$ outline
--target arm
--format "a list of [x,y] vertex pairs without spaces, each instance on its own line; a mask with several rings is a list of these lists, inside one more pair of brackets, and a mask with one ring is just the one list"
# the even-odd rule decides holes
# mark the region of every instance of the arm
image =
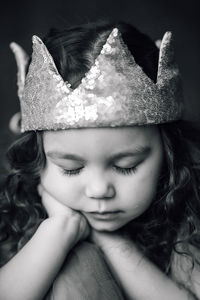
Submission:
[[178,288],[180,287],[163,273],[152,263],[143,256],[131,241],[119,234],[115,233],[96,232],[92,229],[92,240],[100,247],[111,270],[116,279],[121,286],[127,299],[142,300],[161,300],[182,300],[195,299],[187,290]]
[[45,199],[48,203],[49,218],[42,222],[37,231],[26,245],[5,265],[0,270],[0,299],[7,300],[38,300],[42,299],[48,290],[71,248],[86,234],[86,223],[81,215],[78,214],[58,203],[50,197],[45,197]]
[[[200,299],[200,264],[195,261],[195,260],[193,261],[191,257],[185,254],[179,254],[178,252],[174,252],[172,256],[171,269],[171,275],[172,279],[182,286],[184,286],[194,294]],[[199,249],[198,249],[191,245],[189,245],[189,249],[191,256],[192,254],[196,260],[200,261],[200,256]],[[188,253],[184,249],[180,243],[176,248],[181,253]]]

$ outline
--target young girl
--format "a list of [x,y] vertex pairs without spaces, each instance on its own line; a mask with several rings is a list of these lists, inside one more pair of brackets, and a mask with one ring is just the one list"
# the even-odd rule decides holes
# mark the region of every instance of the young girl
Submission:
[[23,133],[8,150],[10,171],[2,190],[0,206],[1,216],[1,240],[0,299],[6,300],[53,299],[175,299],[200,299],[199,251],[200,247],[200,212],[199,179],[200,154],[196,128],[190,129],[189,124],[181,120],[182,113],[180,75],[174,60],[171,34],[167,33],[163,39],[159,50],[153,41],[130,25],[123,23],[96,22],[92,24],[69,28],[62,31],[52,30],[43,42],[37,37],[33,37],[33,53],[25,83],[26,56],[19,46],[12,44],[19,68],[18,83],[22,118],[21,129]]

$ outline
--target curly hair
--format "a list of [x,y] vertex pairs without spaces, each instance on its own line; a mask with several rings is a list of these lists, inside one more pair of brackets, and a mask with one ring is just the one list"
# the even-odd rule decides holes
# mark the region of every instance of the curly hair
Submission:
[[40,198],[37,192],[37,186],[40,181],[40,171],[45,164],[45,158],[42,146],[42,133],[29,132],[24,134],[10,146],[7,153],[7,157],[10,164],[10,170],[8,175],[4,182],[0,196],[0,264],[1,266],[7,262],[11,257],[15,255],[24,244],[28,241],[44,218],[46,218],[46,213],[41,204]]
[[190,245],[200,249],[200,162],[200,145],[197,137],[199,136],[199,129],[194,127],[189,123],[185,121],[179,121],[171,123],[158,125],[163,143],[164,155],[164,162],[157,189],[157,195],[148,210],[142,215],[128,224],[125,228],[129,233],[132,238],[138,245],[145,255],[165,272],[169,274],[171,265],[171,256],[173,251],[177,253],[187,255],[191,258],[193,263],[200,263],[197,257],[190,251]]
[[[170,268],[170,258],[173,250],[180,252],[178,244],[184,245],[183,250],[195,260],[194,256],[190,251],[188,244],[200,248],[199,220],[200,208],[199,182],[200,178],[200,147],[196,138],[197,130],[185,122],[181,121],[167,124],[158,125],[162,139],[165,156],[163,167],[158,185],[157,194],[149,209],[139,217],[128,224],[124,228],[138,245],[144,254],[167,273]],[[31,237],[39,225],[47,216],[37,191],[37,186],[40,181],[40,172],[45,166],[45,155],[43,149],[42,132],[29,132],[22,135],[8,150],[8,159],[10,163],[10,171],[1,194],[0,205],[0,265],[5,264]],[[112,29],[118,27],[126,44],[137,62],[151,79],[156,82],[159,51],[152,40],[129,24],[123,23],[97,22],[61,30],[52,29],[46,37],[44,41],[52,56],[63,79],[69,81],[73,89],[77,87],[85,73],[90,69]]]

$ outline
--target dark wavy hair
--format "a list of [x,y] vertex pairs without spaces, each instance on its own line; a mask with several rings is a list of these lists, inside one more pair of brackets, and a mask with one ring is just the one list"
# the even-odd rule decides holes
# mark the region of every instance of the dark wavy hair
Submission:
[[[196,138],[197,129],[191,128],[187,122],[178,121],[173,123],[158,125],[162,139],[165,156],[163,167],[160,177],[156,197],[149,209],[142,215],[128,224],[124,228],[144,253],[148,257],[167,273],[169,270],[172,251],[181,252],[177,245],[182,244],[184,251],[196,261],[194,256],[190,251],[188,244],[200,248],[199,220],[200,212],[200,197],[199,193],[200,179],[200,147]],[[2,189],[0,203],[0,265],[5,264],[31,237],[39,225],[47,216],[37,192],[37,186],[40,181],[40,172],[45,166],[46,159],[43,149],[42,132],[28,132],[20,136],[9,149],[7,155],[11,167]],[[132,26],[122,22],[114,23],[102,21],[69,28],[62,30],[52,29],[44,39],[46,45],[53,58],[58,69],[64,80],[70,82],[73,88],[77,87],[85,73],[90,69],[101,50],[109,34],[114,27],[119,28],[123,39],[137,62],[151,79],[156,83],[159,51],[152,40]]]
[[175,122],[158,125],[163,143],[164,155],[164,161],[158,184],[156,197],[147,211],[127,225],[125,229],[147,257],[167,273],[170,273],[172,252],[187,255],[191,260],[191,271],[195,263],[200,264],[198,257],[191,250],[191,245],[200,251],[200,158],[199,129],[187,121],[177,121]]

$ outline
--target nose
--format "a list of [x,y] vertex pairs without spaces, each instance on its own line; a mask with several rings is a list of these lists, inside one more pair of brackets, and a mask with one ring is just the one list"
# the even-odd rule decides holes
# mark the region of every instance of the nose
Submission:
[[113,184],[109,181],[109,179],[102,175],[93,174],[92,178],[90,178],[90,179],[86,185],[85,189],[85,193],[88,198],[100,199],[113,198],[115,195],[115,188]]

